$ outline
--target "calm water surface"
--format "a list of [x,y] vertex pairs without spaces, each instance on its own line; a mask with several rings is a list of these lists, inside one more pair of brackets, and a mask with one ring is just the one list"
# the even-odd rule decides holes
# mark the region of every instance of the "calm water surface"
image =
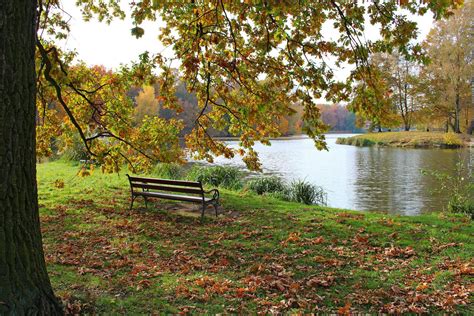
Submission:
[[[335,143],[337,137],[345,137],[351,135],[331,134],[327,136],[329,151],[317,151],[314,146],[312,140],[307,138],[286,140],[273,140],[271,146],[256,145],[265,173],[272,173],[277,174],[289,181],[296,178],[301,178],[323,187],[328,192],[328,205],[332,207],[373,211],[371,210],[410,215],[414,215],[424,212],[441,210],[446,204],[446,199],[440,194],[433,193],[440,186],[433,178],[421,174],[421,170],[438,170],[455,174],[457,163],[462,160],[465,164],[465,173],[472,173],[474,162],[474,150],[464,149],[459,150],[359,147],[344,145],[339,145]],[[215,163],[244,166],[243,162],[238,158],[230,160],[218,158]],[[237,142],[229,141],[230,146],[236,146]]]

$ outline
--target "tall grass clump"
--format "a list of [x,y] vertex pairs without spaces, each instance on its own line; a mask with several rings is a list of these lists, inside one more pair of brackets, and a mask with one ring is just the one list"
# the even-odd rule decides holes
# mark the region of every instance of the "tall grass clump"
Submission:
[[272,193],[279,192],[285,192],[286,188],[285,184],[282,179],[276,176],[268,176],[264,177],[259,177],[251,179],[247,182],[246,187],[251,191],[259,195]]
[[240,189],[242,186],[241,178],[242,180],[242,172],[238,168],[229,166],[214,166],[210,167],[206,166],[194,166],[190,171],[187,176],[188,180],[199,181],[206,185],[209,185],[217,187],[221,187],[229,189]]
[[287,196],[288,200],[309,205],[313,204],[320,205],[327,205],[327,194],[322,187],[315,185],[310,183],[305,180],[295,180],[289,184],[287,191]]
[[289,184],[284,183],[282,179],[276,176],[268,176],[266,177],[255,178],[248,181],[246,185],[247,189],[259,195],[267,195],[272,197],[278,199],[311,205],[327,205],[327,194],[323,188],[304,180],[295,180]]
[[180,165],[175,163],[159,163],[152,169],[152,174],[160,178],[171,179],[179,179],[183,178],[185,173],[184,170],[183,166]]

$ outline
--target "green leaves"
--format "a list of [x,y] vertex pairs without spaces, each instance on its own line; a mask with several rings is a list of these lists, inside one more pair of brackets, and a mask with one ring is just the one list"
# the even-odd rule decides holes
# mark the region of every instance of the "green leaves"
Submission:
[[144,29],[140,27],[137,26],[131,29],[131,34],[137,38],[139,38],[143,36],[144,34]]

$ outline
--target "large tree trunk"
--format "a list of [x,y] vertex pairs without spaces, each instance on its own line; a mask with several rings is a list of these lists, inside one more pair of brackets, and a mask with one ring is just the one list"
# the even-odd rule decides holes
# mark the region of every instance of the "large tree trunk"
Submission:
[[63,313],[55,297],[47,274],[42,245],[37,196],[35,153],[35,23],[36,1],[26,0],[2,0],[0,4],[0,315],[54,315]]

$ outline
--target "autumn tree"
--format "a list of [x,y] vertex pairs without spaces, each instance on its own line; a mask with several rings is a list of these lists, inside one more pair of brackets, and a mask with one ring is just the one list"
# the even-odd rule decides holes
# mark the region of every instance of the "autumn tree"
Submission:
[[386,64],[383,67],[385,76],[386,76],[391,94],[390,99],[394,107],[400,116],[405,131],[409,131],[414,122],[414,118],[417,111],[420,107],[418,103],[419,102],[417,86],[417,79],[419,72],[419,65],[415,62],[411,61],[397,53],[380,55],[381,62]]
[[[314,139],[317,147],[324,148],[324,128],[314,101],[324,95],[330,99],[345,98],[350,85],[335,81],[332,69],[323,61],[330,56],[339,63],[357,64],[352,79],[361,79],[369,51],[382,51],[397,45],[405,55],[417,55],[420,49],[410,41],[416,34],[416,24],[393,2],[361,2],[331,1],[281,2],[273,3],[254,1],[237,2],[205,1],[188,3],[161,1],[130,2],[134,25],[133,34],[140,36],[145,31],[139,26],[146,20],[155,20],[159,15],[165,24],[160,37],[162,43],[173,47],[176,59],[181,61],[180,74],[188,89],[195,92],[200,110],[196,119],[196,126],[186,138],[187,147],[199,157],[212,160],[212,153],[231,157],[237,152],[212,139],[207,132],[211,126],[221,128],[230,116],[230,133],[239,134],[245,163],[256,170],[259,166],[258,157],[252,147],[256,141],[268,142],[269,136],[278,135],[277,123],[279,118],[289,112],[288,104],[300,101],[304,109],[304,132]],[[82,88],[70,75],[65,58],[56,47],[36,38],[36,34],[47,34],[52,40],[66,37],[70,26],[56,0],[31,1],[21,0],[3,0],[0,9],[0,133],[1,140],[0,155],[2,175],[0,191],[0,314],[61,314],[61,309],[53,294],[46,270],[42,248],[37,197],[35,155],[36,79],[41,77],[49,84],[68,119],[78,132],[88,152],[106,163],[110,158],[118,165],[136,155],[167,160],[162,142],[176,131],[160,135],[161,127],[173,126],[156,118],[142,125],[141,134],[148,137],[140,144],[158,144],[158,152],[143,150],[127,132],[127,126],[119,119],[102,119],[103,109],[110,114],[106,100],[91,97],[100,86]],[[170,74],[169,59],[159,55],[150,57],[144,56],[132,73],[136,78],[145,77],[153,65],[160,67],[160,97],[163,107],[179,108],[174,92],[176,83]],[[118,1],[77,0],[86,20],[94,16],[106,22],[125,15]],[[414,14],[423,14],[430,10],[440,19],[459,1],[405,1],[401,5]],[[362,42],[365,16],[371,23],[379,25],[382,38],[373,42]],[[329,19],[340,34],[336,39],[325,39],[322,33],[323,24]],[[62,89],[68,89],[86,115],[77,118]],[[111,152],[101,146],[103,137],[113,141],[117,149]],[[35,75],[35,46],[42,57]],[[103,105],[97,107],[96,100]]]
[[323,122],[331,127],[331,131],[348,131],[353,132],[357,131],[355,124],[356,119],[355,114],[349,111],[347,107],[339,104],[324,104],[319,106],[321,113],[321,118]]
[[[471,81],[474,73],[474,35],[473,31],[474,5],[472,1],[467,1],[464,6],[454,11],[454,15],[447,20],[438,21],[429,34],[425,45],[430,62],[421,72],[422,84],[425,88],[423,97],[425,104],[425,112],[436,120],[442,120],[447,128],[457,133],[467,129],[473,118]],[[461,123],[464,116],[464,124]]]
[[366,120],[370,122],[370,130],[377,129],[380,133],[383,127],[393,127],[399,124],[397,113],[393,105],[391,97],[392,92],[389,81],[386,75],[387,72],[371,59],[368,70],[361,79],[356,82],[350,97],[351,97],[348,108],[356,114],[360,120]]
[[143,121],[145,116],[158,116],[160,108],[159,102],[155,95],[155,90],[154,86],[144,86],[142,91],[135,97],[136,106],[134,110],[134,115],[135,123],[138,124]]

